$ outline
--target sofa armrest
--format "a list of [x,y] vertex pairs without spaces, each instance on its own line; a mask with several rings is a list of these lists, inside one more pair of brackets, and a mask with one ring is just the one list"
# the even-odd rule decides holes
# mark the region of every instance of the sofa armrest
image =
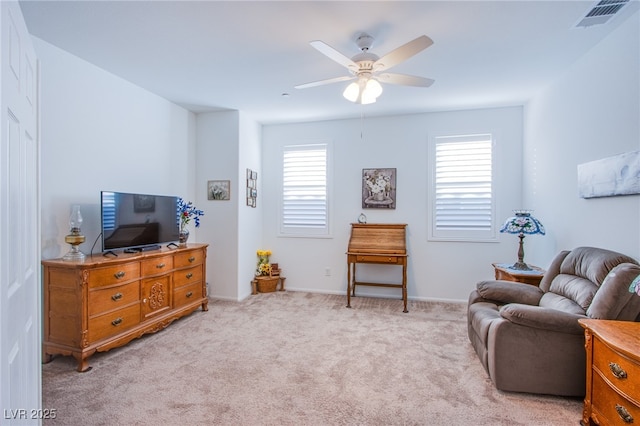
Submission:
[[500,304],[515,303],[519,303],[529,305],[538,305],[541,298],[544,293],[536,286],[508,281],[498,280],[481,281],[477,285],[477,291],[483,299],[495,301]]
[[584,333],[584,329],[578,324],[578,319],[587,317],[584,315],[579,315],[542,307],[513,303],[501,307],[500,312],[501,317],[515,324],[539,329],[559,332],[569,334],[576,334],[580,335]]

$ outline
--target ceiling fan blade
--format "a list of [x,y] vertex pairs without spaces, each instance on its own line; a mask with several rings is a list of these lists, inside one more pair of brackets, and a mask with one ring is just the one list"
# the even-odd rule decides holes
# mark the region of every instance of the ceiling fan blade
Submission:
[[338,77],[307,83],[295,86],[293,86],[297,89],[301,89],[313,87],[339,82],[345,81],[352,80],[356,78],[355,76],[341,76],[343,77]]
[[311,45],[326,56],[343,66],[351,70],[356,71],[358,70],[358,65],[352,60],[325,43],[319,40],[315,40],[310,42]]
[[384,73],[376,76],[382,83],[386,83],[409,86],[424,87],[428,87],[432,85],[435,81],[433,79],[415,76],[401,74],[391,73]]
[[433,41],[425,35],[419,37],[399,47],[380,58],[375,62],[373,67],[374,71],[381,71],[392,67],[402,62],[420,52],[433,44]]

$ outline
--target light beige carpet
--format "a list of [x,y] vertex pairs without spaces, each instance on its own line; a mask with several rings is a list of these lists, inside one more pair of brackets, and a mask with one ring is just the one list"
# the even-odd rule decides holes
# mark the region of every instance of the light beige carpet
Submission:
[[43,407],[57,409],[57,419],[44,422],[53,425],[457,425],[577,425],[581,416],[582,400],[501,392],[495,389],[475,355],[467,338],[464,305],[410,301],[408,314],[403,313],[401,300],[352,298],[352,309],[346,308],[346,296],[301,293],[288,291],[255,295],[240,303],[212,299],[208,313],[199,311],[174,323],[167,329],[134,341],[127,346],[93,356],[90,360],[92,371],[78,374],[72,357],[57,357],[43,368]]

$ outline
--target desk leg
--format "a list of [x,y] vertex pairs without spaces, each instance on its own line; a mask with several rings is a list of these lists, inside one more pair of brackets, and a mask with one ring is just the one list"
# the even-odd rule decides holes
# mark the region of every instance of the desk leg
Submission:
[[256,281],[255,279],[251,281],[252,291],[251,295],[256,295],[257,293],[257,279]]
[[351,308],[350,304],[351,286],[351,266],[352,264],[348,262],[347,277],[347,308]]
[[404,313],[408,313],[407,304],[407,282],[406,263],[406,259],[403,265],[403,270],[402,289],[402,293],[404,305]]
[[354,261],[353,266],[353,280],[351,288],[352,293],[351,294],[352,297],[355,297],[356,283],[357,282],[356,275],[356,269],[357,265]]

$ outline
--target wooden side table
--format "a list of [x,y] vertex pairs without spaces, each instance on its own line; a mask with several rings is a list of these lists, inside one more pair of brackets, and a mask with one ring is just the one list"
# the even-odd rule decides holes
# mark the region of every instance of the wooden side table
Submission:
[[531,271],[523,271],[510,268],[511,264],[501,263],[493,263],[492,266],[494,267],[496,280],[504,280],[539,286],[540,282],[546,271],[536,266],[530,265]]
[[[285,283],[286,277],[280,275],[280,276],[277,277],[278,281],[276,289],[278,291],[285,291]],[[251,282],[252,289],[252,293],[250,294],[254,295],[258,294],[257,287],[257,279],[254,278]]]

